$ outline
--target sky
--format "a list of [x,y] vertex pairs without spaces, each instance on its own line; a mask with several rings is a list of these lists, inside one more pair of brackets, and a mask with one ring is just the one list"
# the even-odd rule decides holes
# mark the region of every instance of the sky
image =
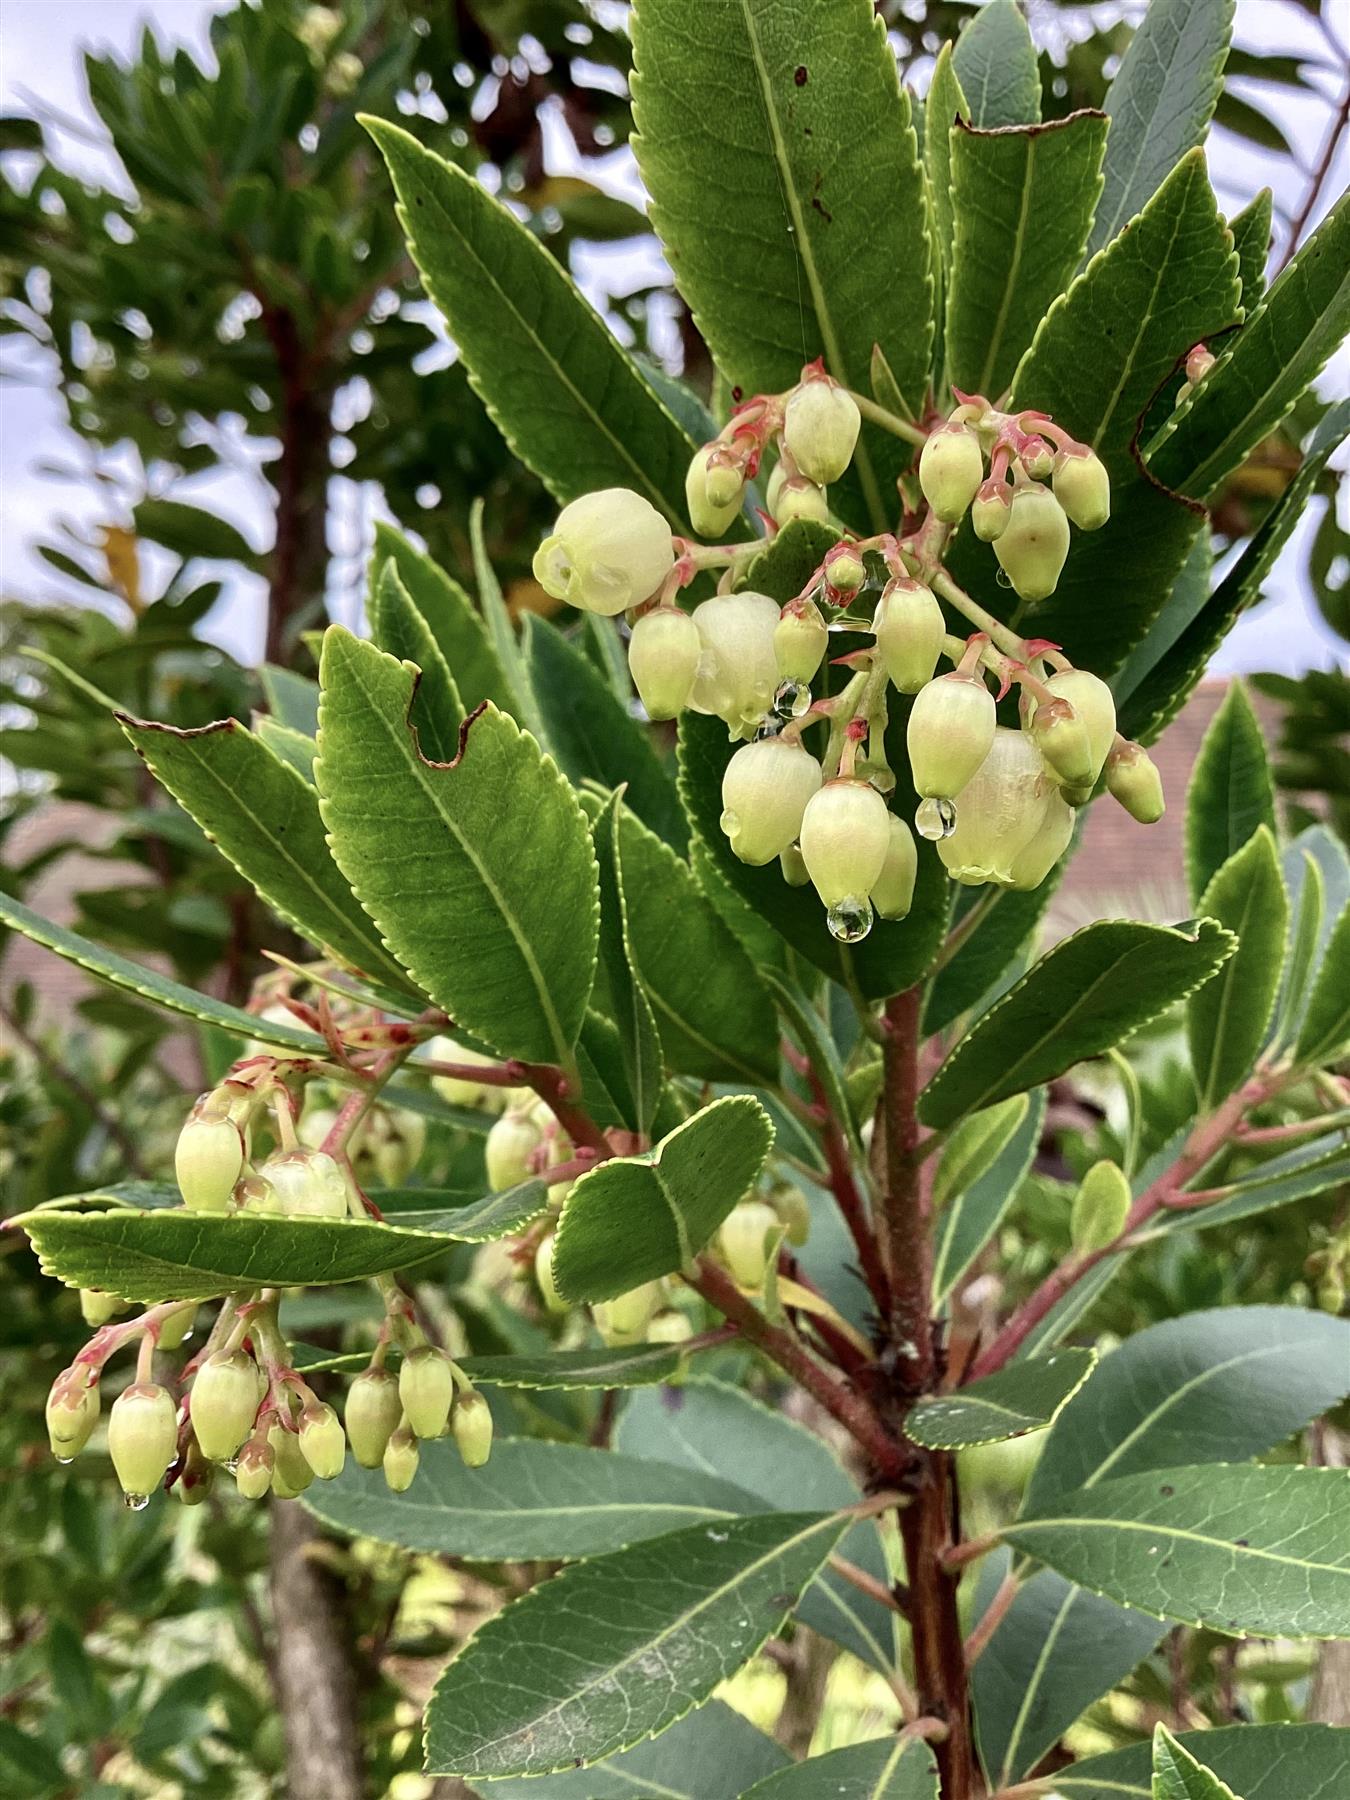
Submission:
[[[89,108],[79,61],[84,46],[130,53],[146,20],[166,39],[205,49],[209,19],[228,0],[0,0],[0,109],[42,112],[65,165],[111,185],[118,171]],[[39,465],[80,463],[80,440],[64,424],[62,407],[49,386],[6,383],[0,389],[0,579],[7,594],[60,599],[64,585],[31,548],[56,515],[88,520],[95,509],[89,483],[40,472]],[[1213,665],[1216,673],[1323,668],[1345,654],[1345,646],[1324,627],[1301,578],[1318,512],[1308,513],[1264,586],[1268,599],[1241,620]],[[358,613],[361,572],[380,501],[370,488],[340,479],[335,485],[330,527],[329,611],[352,624]],[[1264,184],[1274,186],[1277,211],[1297,207],[1305,180],[1299,171],[1222,131],[1210,140],[1210,165],[1221,203],[1231,216]],[[1244,47],[1329,60],[1331,50],[1312,19],[1292,0],[1237,0],[1235,42]],[[174,487],[174,496],[209,505],[239,526],[257,549],[266,549],[270,527],[267,492],[256,467],[241,458],[239,468]],[[205,621],[204,634],[244,661],[257,661],[262,642],[262,581],[243,576]],[[1248,83],[1245,92],[1277,117],[1304,167],[1316,162],[1332,108],[1310,96]],[[584,253],[575,274],[592,296],[640,288],[650,281],[659,252],[641,241]],[[622,149],[602,163],[599,178],[641,206],[641,192],[629,153]],[[1344,142],[1323,189],[1322,214],[1350,181],[1350,154]],[[1318,386],[1325,395],[1350,393],[1350,353],[1343,349]],[[1067,16],[1029,1],[1028,12],[1037,39]],[[548,134],[552,168],[567,173],[569,147],[557,132]],[[1330,96],[1345,77],[1329,69],[1322,83]],[[1350,28],[1349,5],[1338,21],[1343,41]],[[1350,483],[1342,482],[1341,504],[1350,513]],[[1342,449],[1335,466],[1346,470],[1350,457]],[[1083,18],[1113,9],[1082,8]]]

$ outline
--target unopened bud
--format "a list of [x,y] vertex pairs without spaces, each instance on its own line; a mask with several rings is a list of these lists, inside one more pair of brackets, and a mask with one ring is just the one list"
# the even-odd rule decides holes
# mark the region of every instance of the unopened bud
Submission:
[[[1045,684],[1055,698],[1069,702],[1085,730],[1089,749],[1089,770],[1080,783],[1089,787],[1096,782],[1116,738],[1116,712],[1113,694],[1108,684],[1087,670],[1069,669],[1053,674]],[[1067,778],[1065,784],[1070,787],[1081,785],[1077,779]]]
[[276,1421],[268,1430],[268,1440],[274,1455],[271,1486],[273,1494],[282,1499],[295,1499],[310,1486],[314,1477],[314,1472],[301,1450],[297,1433]]
[[177,1424],[175,1403],[167,1390],[157,1384],[137,1383],[124,1390],[114,1402],[109,1415],[108,1448],[119,1483],[127,1496],[142,1499],[159,1486],[177,1454]]
[[882,919],[897,920],[904,918],[911,909],[917,873],[917,848],[912,833],[904,821],[892,812],[889,816],[890,839],[881,874],[871,891],[871,898],[875,911]]
[[193,1302],[168,1315],[161,1321],[156,1342],[157,1348],[163,1351],[170,1351],[180,1348],[188,1336],[195,1322],[197,1305]]
[[867,577],[867,570],[857,549],[850,542],[837,545],[826,555],[823,566],[826,581],[830,589],[842,597],[853,596],[864,584]]
[[47,1399],[45,1416],[52,1454],[61,1462],[69,1462],[85,1447],[96,1425],[101,1410],[97,1379],[86,1380],[86,1371],[78,1366],[65,1371],[53,1384]]
[[851,395],[829,379],[807,379],[790,394],[784,413],[784,443],[797,466],[810,481],[826,486],[842,477],[850,464],[860,431],[861,413]]
[[827,523],[829,518],[828,498],[823,488],[803,476],[794,476],[770,483],[769,514],[781,529],[798,519]]
[[1033,602],[1047,598],[1056,588],[1069,549],[1069,526],[1067,517],[1055,494],[1045,487],[1032,484],[1014,491],[1009,522],[994,543],[996,557],[1020,598]]
[[647,1327],[646,1342],[653,1344],[663,1344],[676,1347],[688,1342],[693,1335],[693,1326],[686,1314],[675,1309],[670,1309],[657,1315]]
[[127,1304],[117,1295],[96,1289],[81,1288],[79,1292],[81,1312],[85,1323],[92,1328],[96,1329],[127,1309]]
[[829,909],[847,899],[866,899],[881,875],[890,845],[889,812],[879,792],[867,782],[840,777],[825,784],[806,805],[800,833],[801,850],[812,882],[823,904]]
[[764,1201],[748,1199],[735,1206],[720,1227],[719,1241],[723,1257],[734,1280],[743,1288],[756,1291],[762,1286],[768,1267],[769,1247],[781,1228],[779,1218],[773,1207]]
[[276,1454],[268,1438],[260,1433],[250,1438],[240,1452],[235,1467],[236,1488],[243,1499],[258,1500],[266,1496],[272,1486]]
[[382,1459],[385,1481],[391,1492],[402,1493],[410,1487],[416,1475],[420,1459],[419,1447],[416,1438],[410,1430],[400,1427],[390,1437]]
[[562,510],[551,534],[542,542],[533,559],[533,573],[546,592],[579,608],[613,617],[653,596],[675,564],[670,524],[646,499],[626,488],[609,488],[582,495]]
[[1217,359],[1204,344],[1198,344],[1192,348],[1186,359],[1185,370],[1187,381],[1193,386],[1203,380],[1213,368]]
[[364,72],[364,66],[359,55],[351,51],[341,51],[334,56],[325,73],[324,86],[327,93],[335,99],[342,99],[351,95],[358,85]]
[[325,1403],[310,1403],[302,1412],[298,1436],[300,1450],[315,1476],[323,1480],[333,1480],[342,1470],[345,1459],[345,1440],[342,1426],[333,1408]]
[[640,698],[651,720],[657,721],[675,718],[689,702],[704,649],[692,616],[673,606],[661,606],[643,615],[634,624],[628,647],[629,668]]
[[570,1310],[570,1305],[560,1294],[553,1275],[552,1262],[554,1243],[554,1234],[550,1232],[542,1238],[536,1251],[534,1265],[536,1281],[546,1309],[550,1313],[561,1316]]
[[786,1186],[776,1190],[772,1198],[773,1204],[786,1230],[787,1242],[796,1249],[804,1246],[809,1239],[811,1227],[811,1214],[809,1205],[802,1191],[796,1187]]
[[595,1304],[591,1309],[595,1324],[603,1342],[612,1347],[626,1347],[642,1341],[648,1324],[664,1300],[665,1290],[663,1281],[650,1282],[608,1301]]
[[398,1381],[389,1371],[372,1365],[353,1380],[348,1391],[344,1411],[346,1430],[354,1459],[362,1468],[373,1469],[381,1463],[391,1436],[399,1423],[402,1413]]
[[971,506],[971,524],[976,536],[986,542],[994,542],[1004,531],[1011,516],[1011,498],[1006,482],[992,478],[981,485]]
[[724,460],[712,461],[717,452],[716,445],[705,445],[696,452],[686,473],[685,490],[688,515],[695,534],[705,538],[721,538],[741,510],[743,478]]
[[296,35],[303,44],[317,55],[324,55],[342,28],[342,20],[335,9],[327,5],[315,4],[307,7],[302,15],[296,28]]
[[[507,1089],[496,1084],[478,1082],[469,1077],[433,1075],[430,1083],[432,1090],[449,1105],[494,1109],[508,1093]],[[496,1068],[500,1066],[497,1059],[460,1043],[448,1036],[438,1036],[428,1041],[424,1048],[429,1060],[455,1063],[472,1067]]]
[[774,648],[778,672],[783,678],[808,683],[816,676],[828,646],[829,634],[824,618],[815,603],[809,600],[795,600],[786,606],[775,629]]
[[903,575],[888,582],[882,593],[873,622],[877,646],[888,677],[901,693],[916,694],[932,680],[947,629],[941,608],[928,586]]
[[1005,886],[1012,885],[1015,859],[1034,837],[1044,817],[1047,798],[1053,786],[1036,748],[1020,730],[998,727],[981,766],[955,798],[955,829],[937,842],[938,855],[953,878],[964,885],[980,885],[991,881]]
[[915,789],[922,798],[953,799],[976,774],[992,747],[996,725],[996,706],[992,695],[981,678],[954,671],[931,682],[915,696],[907,727],[907,746]]
[[958,523],[970,506],[982,482],[984,473],[983,453],[978,435],[969,425],[959,422],[949,422],[939,427],[927,437],[920,456],[919,479],[924,496],[938,519],[948,523]]
[[1093,766],[1093,748],[1086,723],[1067,699],[1057,698],[1037,705],[1028,727],[1029,734],[1043,758],[1059,781],[1073,785],[1094,782],[1096,771]]
[[779,681],[774,639],[780,616],[779,604],[767,595],[746,591],[713,597],[699,604],[692,616],[703,649],[688,705],[698,712],[718,715],[740,736],[768,710]]
[[1081,446],[1061,452],[1053,474],[1053,490],[1069,519],[1082,530],[1097,530],[1110,518],[1110,482],[1106,467],[1093,451]]
[[258,1370],[252,1359],[242,1350],[229,1354],[218,1352],[206,1359],[193,1379],[190,1396],[190,1411],[194,1432],[203,1454],[212,1461],[224,1461],[233,1457],[252,1431],[259,1404]]
[[1063,791],[1053,789],[1045,795],[1045,809],[1035,833],[1012,860],[1010,887],[1018,891],[1030,891],[1040,886],[1065,853],[1073,836],[1075,814],[1064,798]]
[[234,1187],[242,1171],[245,1147],[239,1127],[227,1116],[205,1116],[195,1108],[180,1132],[175,1152],[175,1174],[185,1205],[194,1210],[219,1213],[228,1210]]
[[1136,821],[1145,824],[1156,823],[1166,810],[1160,772],[1144,747],[1122,739],[1108,755],[1106,766],[1106,786],[1112,795]]
[[755,866],[768,864],[798,838],[806,806],[821,787],[822,775],[819,763],[801,744],[780,736],[742,745],[731,758],[723,774],[721,827],[738,859]]
[[170,1490],[184,1506],[195,1506],[205,1502],[214,1484],[215,1468],[202,1453],[195,1437],[189,1436],[181,1465]]
[[513,1111],[505,1114],[495,1121],[485,1139],[485,1159],[488,1184],[494,1192],[516,1187],[529,1178],[531,1172],[531,1161],[542,1144],[543,1136],[541,1129],[528,1112]]
[[449,1358],[436,1347],[425,1346],[411,1351],[405,1356],[400,1369],[398,1388],[403,1412],[416,1436],[422,1439],[438,1438],[446,1429],[455,1392],[455,1383]]
[[1025,473],[1031,478],[1040,479],[1050,477],[1055,466],[1055,453],[1044,438],[1034,437],[1027,441],[1019,452],[1017,459]]
[[1121,1168],[1114,1161],[1102,1160],[1094,1164],[1085,1175],[1073,1201],[1070,1227],[1073,1249],[1080,1254],[1104,1250],[1115,1242],[1124,1228],[1132,1202],[1130,1186]]
[[301,1149],[276,1154],[266,1160],[256,1172],[260,1190],[254,1198],[257,1210],[282,1212],[287,1215],[323,1218],[345,1218],[349,1212],[347,1180],[342,1168],[333,1157],[324,1152]]
[[493,1420],[488,1404],[480,1393],[472,1389],[457,1396],[451,1419],[451,1431],[461,1458],[467,1468],[476,1469],[486,1464],[489,1459],[493,1438]]
[[810,875],[799,846],[793,844],[786,847],[780,854],[779,859],[782,876],[788,885],[794,887],[803,887],[810,883]]

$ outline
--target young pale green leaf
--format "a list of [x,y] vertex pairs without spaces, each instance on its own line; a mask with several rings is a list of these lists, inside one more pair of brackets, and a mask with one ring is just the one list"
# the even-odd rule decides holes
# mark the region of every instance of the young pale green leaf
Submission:
[[1265,272],[1270,248],[1273,217],[1273,193],[1269,187],[1262,189],[1229,223],[1240,264],[1243,308],[1249,319],[1261,302],[1266,288]]
[[[1245,1800],[1293,1800],[1294,1796],[1329,1800],[1350,1782],[1350,1735],[1344,1729],[1318,1724],[1235,1725],[1181,1734],[1177,1742],[1205,1760],[1205,1764]],[[1055,1788],[1068,1800],[1152,1800],[1150,1746],[1145,1743],[1078,1762],[1055,1777]]]
[[[866,393],[874,344],[878,344],[911,411],[920,411],[927,385],[933,326],[933,257],[916,136],[883,25],[868,0],[776,0],[640,0],[633,13],[635,150],[657,230],[676,278],[725,378],[746,393],[779,392],[796,384],[803,364],[821,355],[835,379]],[[912,458],[909,446],[865,425],[851,473],[831,496],[842,516],[880,528],[894,511],[894,480]]]
[[920,1399],[906,1418],[906,1434],[915,1441],[933,1449],[957,1449],[1015,1438],[1048,1426],[1087,1379],[1096,1361],[1095,1350],[1062,1348],[1042,1358],[1031,1359],[946,1394]]
[[951,168],[951,143],[958,120],[970,121],[970,110],[953,65],[952,44],[943,43],[937,58],[924,110],[923,159],[934,223],[938,266],[944,277],[950,268],[955,224]]
[[317,741],[268,715],[254,713],[253,728],[260,741],[276,756],[291,766],[307,784],[313,786],[313,764],[317,754]]
[[259,672],[263,692],[271,713],[278,721],[307,736],[314,736],[317,731],[319,691],[317,682],[283,667],[265,663]]
[[1350,906],[1343,909],[1328,939],[1299,1033],[1295,1051],[1296,1061],[1305,1066],[1314,1067],[1336,1061],[1350,1042]]
[[1152,1745],[1152,1800],[1240,1800],[1231,1788],[1189,1752],[1160,1721],[1155,1727]]
[[664,1082],[661,1040],[652,1007],[636,970],[627,923],[627,909],[619,847],[620,794],[613,794],[594,823],[593,836],[599,872],[601,909],[600,956],[607,978],[619,1038],[626,1088],[629,1128],[648,1136]]
[[45,1271],[69,1286],[104,1290],[132,1301],[151,1303],[171,1299],[207,1298],[245,1289],[346,1283],[412,1266],[446,1250],[448,1238],[370,1220],[335,1220],[255,1214],[205,1215],[183,1207],[142,1211],[120,1207],[104,1211],[41,1210],[19,1216]]
[[230,1034],[275,1047],[325,1058],[329,1053],[322,1039],[298,1026],[278,1024],[198,992],[45,919],[11,896],[0,892],[0,922],[108,983],[180,1015],[212,1025]]
[[1002,394],[1049,307],[1066,288],[1080,261],[1101,186],[1100,171],[1108,124],[1103,114],[1083,111],[1045,125],[982,132],[959,125],[952,131],[949,151],[954,229],[951,277],[946,304],[945,345],[948,376],[954,386],[994,398]]
[[957,1124],[943,1149],[933,1181],[931,1205],[938,1213],[955,1199],[963,1195],[984,1176],[999,1157],[1025,1118],[1029,1108],[1027,1094],[1016,1094],[995,1106],[967,1116]]
[[1237,467],[1276,428],[1350,332],[1350,197],[1345,195],[1275,281],[1261,306],[1222,349],[1218,362],[1166,424],[1145,453],[1150,473],[1174,491],[1201,501],[1210,498]]
[[927,1124],[942,1129],[968,1113],[1058,1077],[1075,1064],[1102,1053],[1206,983],[1237,948],[1232,934],[1206,917],[1196,925],[1177,928],[1111,920],[1090,925],[1056,947],[973,1026],[930,1082],[920,1101],[920,1115]]
[[312,787],[236,719],[186,731],[118,715],[123,731],[156,777],[273,909],[312,942],[331,951],[354,968],[405,990],[411,985],[335,865],[328,849],[317,798]]
[[449,763],[456,757],[465,710],[436,637],[414,601],[391,557],[382,562],[372,561],[368,609],[372,642],[382,651],[417,668],[419,674],[409,716],[420,754],[430,762]]
[[548,1198],[548,1184],[533,1177],[513,1187],[464,1204],[457,1196],[434,1189],[407,1189],[375,1190],[373,1195],[384,1214],[401,1227],[429,1232],[463,1242],[486,1242],[517,1232],[545,1209]]
[[598,923],[597,874],[585,817],[565,782],[528,736],[490,704],[466,724],[458,757],[448,766],[423,760],[408,721],[415,683],[408,667],[334,626],[324,639],[317,780],[335,858],[360,899],[420,986],[462,1026],[506,1056],[570,1065],[595,970]]
[[1221,91],[1234,11],[1233,0],[1153,0],[1127,49],[1107,94],[1106,109],[1111,125],[1105,168],[1105,189],[1090,242],[1094,252],[1108,243],[1147,203],[1181,158],[1201,144]]
[[378,568],[391,559],[408,593],[436,641],[465,711],[472,711],[486,698],[505,711],[513,711],[513,696],[482,617],[464,590],[429,556],[414,546],[404,533],[385,520],[376,521],[373,566]]
[[[776,1629],[842,1534],[847,1521],[832,1515],[776,1513],[686,1529],[571,1567],[518,1600],[479,1628],[438,1682],[425,1715],[427,1772],[473,1777],[549,1774],[610,1755],[671,1724],[744,1663]],[[519,1681],[523,1661],[531,1668],[528,1688]]]
[[765,1162],[774,1133],[767,1114],[755,1099],[743,1094],[720,1099],[694,1115],[644,1157],[614,1158],[578,1178],[564,1203],[555,1238],[552,1269],[560,1292],[572,1300],[603,1301],[688,1266],[735,1205],[747,1194]]
[[1011,1545],[1045,1562],[1071,1580],[1138,1610],[1239,1636],[1336,1637],[1350,1616],[1350,1483],[1339,1469],[1205,1465],[1128,1476],[1053,1498],[1054,1512],[1021,1519],[1004,1533]]
[[1041,89],[1035,47],[1025,20],[1014,0],[988,0],[967,23],[955,42],[953,67],[969,106],[969,117],[976,127],[987,129],[1032,124],[1040,120]]
[[[1045,1090],[1034,1090],[1012,1134],[988,1169],[947,1202],[938,1220],[933,1280],[934,1304],[945,1301],[992,1237],[1017,1194],[1039,1144],[1046,1102]],[[1020,1096],[1003,1103],[1011,1107]]]
[[441,312],[469,367],[472,384],[515,454],[538,474],[560,502],[611,485],[638,492],[679,527],[684,516],[684,476],[695,447],[599,315],[581,296],[564,267],[525,226],[466,171],[436,155],[395,124],[372,118],[363,121],[385,158],[397,193],[399,216],[426,290]]
[[1287,944],[1289,906],[1274,838],[1263,824],[1244,846],[1227,859],[1208,882],[1198,908],[1207,921],[1216,922],[1237,938],[1237,949],[1213,981],[1190,997],[1186,1029],[1201,1107],[1210,1109],[1235,1090],[1249,1073],[1266,1036],[1280,982]]
[[1238,1461],[1263,1455],[1338,1403],[1350,1389],[1350,1322],[1294,1307],[1236,1307],[1195,1313],[1145,1328],[1109,1354],[1055,1422],[1026,1492],[1027,1511],[1047,1512],[1061,1496],[1111,1479],[1189,1463]]
[[758,1783],[740,1798],[746,1800],[832,1800],[937,1800],[939,1790],[936,1763],[930,1746],[918,1740],[893,1735],[811,1757]]
[[659,758],[650,735],[617,700],[609,684],[594,663],[553,625],[536,615],[526,615],[524,653],[549,748],[564,773],[577,785],[593,780],[609,790],[626,784],[625,804],[678,853],[687,848],[688,831],[671,771]]
[[688,866],[625,806],[620,810],[618,843],[626,907],[626,928],[636,971],[654,1011],[668,1065],[676,1071],[709,1080],[773,1083],[779,1064],[778,1032],[773,1005],[749,958],[696,883]]
[[1186,817],[1186,863],[1191,899],[1196,905],[1220,866],[1249,840],[1261,824],[1267,826],[1273,836],[1276,831],[1274,788],[1263,731],[1242,681],[1233,680],[1201,743],[1188,789]]

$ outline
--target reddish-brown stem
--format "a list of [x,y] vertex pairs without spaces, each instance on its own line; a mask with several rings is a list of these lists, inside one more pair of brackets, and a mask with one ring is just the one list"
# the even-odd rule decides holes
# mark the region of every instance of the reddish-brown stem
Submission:
[[983,1615],[964,1641],[964,1652],[967,1669],[973,1668],[1012,1605],[1021,1587],[1021,1579],[1011,1572],[1001,1584]]
[[419,1059],[415,1065],[416,1072],[445,1077],[485,1086],[518,1087],[525,1085],[525,1073],[520,1065],[508,1063],[497,1065],[460,1063],[438,1059]]
[[890,1284],[864,1200],[854,1176],[851,1156],[840,1124],[829,1107],[823,1086],[812,1070],[809,1080],[821,1117],[820,1131],[833,1194],[857,1251],[864,1279],[882,1318],[888,1318],[891,1304]]
[[597,1154],[597,1161],[612,1156],[612,1148],[604,1134],[574,1098],[572,1085],[567,1075],[562,1069],[552,1065],[520,1064],[522,1079],[544,1100],[575,1146],[592,1148]]
[[920,1128],[917,1116],[921,990],[916,987],[894,997],[886,1005],[883,1024],[884,1081],[880,1111],[885,1134],[885,1193],[883,1209],[887,1261],[892,1294],[891,1319],[893,1339],[899,1353],[902,1391],[913,1396],[933,1388],[937,1371],[931,1316],[931,1245],[928,1238],[919,1156]]

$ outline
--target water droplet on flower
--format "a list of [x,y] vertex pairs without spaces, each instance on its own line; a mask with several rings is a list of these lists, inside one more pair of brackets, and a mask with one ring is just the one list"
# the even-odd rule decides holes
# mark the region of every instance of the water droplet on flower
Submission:
[[811,705],[812,696],[809,684],[790,678],[780,683],[773,697],[773,710],[781,719],[796,719],[804,715]]
[[231,1475],[236,1474],[239,1466],[239,1458],[235,1456],[226,1459],[223,1464],[224,1469]]
[[728,837],[734,838],[740,827],[740,818],[738,813],[733,809],[728,808],[722,812],[719,823],[722,830]]
[[827,925],[832,935],[836,940],[846,944],[857,943],[867,936],[873,925],[873,910],[868,898],[848,897],[827,910]]
[[139,1512],[148,1507],[150,1497],[146,1494],[137,1494],[128,1492],[123,1494],[123,1502],[125,1507],[130,1510]]
[[956,807],[950,799],[927,798],[921,802],[915,814],[915,825],[919,835],[929,841],[937,841],[951,835],[956,826]]
[[759,742],[776,738],[781,732],[783,728],[783,721],[771,713],[763,716],[755,728],[753,741]]

